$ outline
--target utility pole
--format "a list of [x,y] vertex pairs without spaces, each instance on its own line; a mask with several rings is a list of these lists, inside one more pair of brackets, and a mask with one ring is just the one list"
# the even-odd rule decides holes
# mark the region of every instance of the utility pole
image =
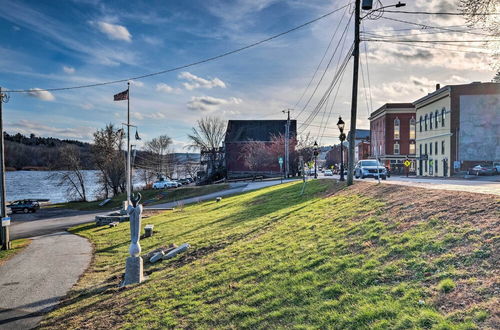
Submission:
[[355,145],[355,134],[356,130],[357,110],[358,79],[359,59],[360,30],[360,25],[361,21],[360,14],[360,0],[355,0],[355,27],[354,46],[353,55],[354,59],[353,70],[353,83],[352,90],[351,115],[349,141],[348,166],[348,170],[347,185],[352,185],[353,181]]
[[127,187],[127,208],[130,203],[131,199],[131,156],[130,135],[130,82],[127,82],[127,116],[127,183],[126,181]]
[[1,189],[0,196],[1,199],[0,204],[0,213],[1,217],[0,222],[0,241],[2,250],[7,250],[11,248],[9,226],[7,225],[4,226],[4,220],[7,216],[6,199],[5,167],[4,139],[3,128],[3,119],[2,104],[8,101],[8,97],[7,94],[2,93],[2,90],[0,86],[0,153],[0,191]]
[[288,178],[289,174],[289,153],[290,125],[290,109],[286,109],[288,110],[283,110],[283,113],[287,113],[287,122],[285,128],[285,178]]

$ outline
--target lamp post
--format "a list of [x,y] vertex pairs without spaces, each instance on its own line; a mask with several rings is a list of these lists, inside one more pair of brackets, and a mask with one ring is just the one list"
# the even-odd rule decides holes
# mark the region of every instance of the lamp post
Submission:
[[340,181],[345,181],[344,174],[344,169],[343,150],[343,142],[345,141],[346,137],[346,136],[344,132],[345,123],[339,115],[339,120],[337,124],[338,128],[339,128],[340,134],[339,138],[341,142],[340,147],[340,157],[341,161],[340,168]]
[[314,170],[315,170],[314,174],[314,178],[317,179],[317,163],[318,149],[318,145],[316,141],[315,141],[313,149],[314,159]]

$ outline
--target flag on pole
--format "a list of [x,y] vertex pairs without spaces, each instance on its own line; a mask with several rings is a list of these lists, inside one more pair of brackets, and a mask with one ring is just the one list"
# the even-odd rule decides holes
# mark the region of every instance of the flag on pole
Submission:
[[124,91],[114,95],[114,101],[128,100],[128,90],[126,90]]

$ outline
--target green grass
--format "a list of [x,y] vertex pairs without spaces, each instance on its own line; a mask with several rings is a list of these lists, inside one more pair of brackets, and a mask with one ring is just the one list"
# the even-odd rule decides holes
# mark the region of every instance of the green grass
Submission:
[[[183,210],[148,218],[144,223],[155,223],[155,236],[140,241],[144,252],[169,243],[190,243],[192,247],[188,252],[172,260],[153,265],[145,262],[146,282],[123,289],[117,288],[123,274],[129,241],[127,223],[114,228],[84,225],[71,229],[75,233],[88,238],[95,244],[95,258],[91,267],[59,308],[50,313],[41,326],[49,328],[65,328],[88,327],[138,329],[161,328],[317,328],[352,329],[476,329],[489,322],[494,295],[487,285],[473,307],[461,306],[456,309],[441,309],[443,298],[447,303],[454,302],[453,291],[443,296],[436,288],[441,280],[449,278],[462,283],[463,293],[477,288],[478,281],[469,281],[472,276],[481,277],[480,284],[493,277],[491,267],[493,257],[475,252],[492,248],[491,233],[483,230],[478,235],[467,217],[461,216],[454,220],[442,210],[435,211],[439,216],[432,220],[421,214],[432,204],[432,200],[421,209],[407,210],[412,201],[399,206],[359,191],[385,189],[386,185],[356,184],[364,189],[345,189],[330,179],[309,182],[304,195],[300,195],[301,183],[286,184],[226,198],[220,204],[213,201],[186,206]],[[414,189],[406,187],[399,195],[407,194]],[[405,214],[415,216],[413,220],[404,219]],[[498,212],[494,202],[490,212]],[[428,193],[439,195],[439,190]]]
[[32,240],[26,239],[16,239],[18,240],[14,240],[10,243],[12,244],[12,248],[8,250],[0,250],[0,265],[16,254],[23,250],[31,241]]
[[[148,205],[152,205],[176,201],[183,199],[199,196],[225,190],[229,188],[229,184],[214,184],[216,185],[196,186],[188,186],[165,190],[156,190],[152,189],[139,191],[142,196],[142,202],[152,200]],[[103,201],[81,202],[72,202],[53,204],[46,207],[53,208],[63,208],[81,210],[94,210],[111,209],[121,207],[123,202],[126,198],[126,194],[122,193],[112,198],[110,202],[103,206],[98,205]]]

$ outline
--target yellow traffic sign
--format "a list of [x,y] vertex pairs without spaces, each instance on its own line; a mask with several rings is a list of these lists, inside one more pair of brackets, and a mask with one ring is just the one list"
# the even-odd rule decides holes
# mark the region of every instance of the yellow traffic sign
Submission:
[[409,167],[410,167],[411,163],[409,160],[405,160],[404,162],[404,166]]

